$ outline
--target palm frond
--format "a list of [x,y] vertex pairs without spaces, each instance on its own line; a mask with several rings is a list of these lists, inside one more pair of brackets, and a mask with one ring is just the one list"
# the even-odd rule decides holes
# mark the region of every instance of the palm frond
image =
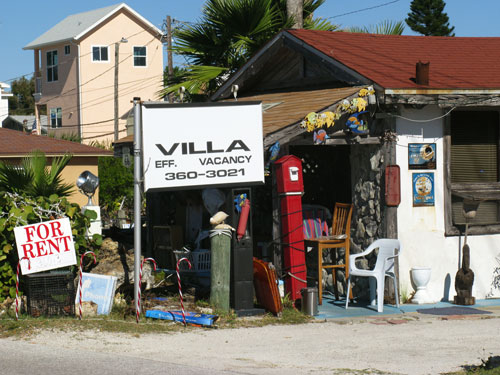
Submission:
[[183,86],[190,94],[198,94],[208,92],[210,82],[216,80],[229,69],[215,66],[203,66],[191,65],[186,68],[186,71],[183,76],[183,81],[165,87],[164,89],[159,92],[160,96],[164,96],[172,93],[176,93]]
[[25,193],[32,180],[32,176],[29,170],[24,169],[22,166],[17,166],[5,163],[6,162],[0,162],[0,190],[15,193],[21,194]]
[[314,19],[305,19],[304,22],[304,29],[318,30],[327,31],[334,31],[338,30],[339,26],[331,23],[327,20],[322,18],[318,18]]
[[353,26],[346,29],[347,32],[360,33],[380,34],[387,35],[401,35],[404,31],[405,26],[404,21],[397,21],[385,20],[376,25],[364,26]]

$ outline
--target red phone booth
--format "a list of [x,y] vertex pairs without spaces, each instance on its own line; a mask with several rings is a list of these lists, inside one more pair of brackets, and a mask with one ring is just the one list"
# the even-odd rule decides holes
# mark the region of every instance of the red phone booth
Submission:
[[284,268],[287,274],[285,278],[285,290],[293,301],[301,298],[301,290],[307,287],[306,278],[306,271],[303,228],[302,201],[302,195],[304,191],[302,171],[302,161],[297,157],[292,155],[288,155],[281,158],[275,162],[275,166],[277,185],[277,192],[280,197],[282,242],[283,246]]

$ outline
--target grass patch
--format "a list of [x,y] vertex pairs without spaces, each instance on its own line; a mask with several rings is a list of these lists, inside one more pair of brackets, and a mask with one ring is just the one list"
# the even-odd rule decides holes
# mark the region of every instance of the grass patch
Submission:
[[[15,321],[15,314],[10,310],[0,318],[0,337],[27,337],[42,330],[56,330],[78,332],[89,330],[128,334],[137,337],[143,334],[158,333],[167,333],[204,329],[214,329],[189,326],[185,327],[181,324],[167,320],[151,319],[141,315],[139,324],[136,323],[135,310],[128,303],[115,303],[109,316],[101,315],[93,317],[82,315],[84,319],[80,320],[76,317],[32,317],[26,314],[19,314],[19,321]],[[306,315],[294,308],[292,304],[285,304],[282,315],[277,317],[269,313],[262,315],[246,317],[238,317],[233,310],[226,312],[213,310],[213,314],[220,316],[213,328],[225,329],[229,328],[260,327],[268,325],[280,325],[299,324],[311,322],[314,318]],[[200,300],[193,304],[185,311],[201,311],[201,309],[210,308],[209,302]]]
[[462,366],[464,369],[460,371],[447,373],[441,375],[500,375],[500,356],[490,356],[487,360],[481,359],[481,365],[475,366]]

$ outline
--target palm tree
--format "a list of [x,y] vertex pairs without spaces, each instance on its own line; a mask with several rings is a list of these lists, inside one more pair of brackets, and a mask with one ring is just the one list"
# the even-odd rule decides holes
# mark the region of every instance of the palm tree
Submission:
[[48,197],[55,194],[61,197],[68,196],[73,192],[73,188],[71,184],[63,183],[61,175],[62,171],[72,158],[72,155],[67,154],[61,157],[56,157],[52,159],[51,168],[46,167],[47,159],[45,154],[42,151],[36,150],[24,157],[21,166],[16,166],[2,162],[0,162],[0,190],[20,194],[36,197],[41,196]]
[[[183,85],[190,94],[209,94],[215,91],[225,80],[227,76],[239,69],[251,56],[280,31],[291,27],[294,20],[286,15],[286,0],[207,0],[202,12],[202,18],[195,24],[185,24],[175,30],[173,34],[175,42],[173,52],[186,58],[189,64],[177,80],[168,81],[165,89],[161,91],[162,96],[175,92]],[[304,29],[334,30],[338,27],[321,18],[313,19],[313,12],[327,0],[305,0],[303,9]]]

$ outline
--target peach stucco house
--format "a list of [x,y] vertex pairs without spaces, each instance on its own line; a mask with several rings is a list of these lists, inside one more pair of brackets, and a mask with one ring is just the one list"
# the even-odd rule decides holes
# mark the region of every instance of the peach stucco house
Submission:
[[126,135],[126,124],[131,114],[133,96],[146,100],[155,100],[162,85],[163,67],[162,32],[126,4],[122,3],[69,16],[23,48],[33,50],[36,82],[35,96],[37,117],[42,107],[46,107],[49,118],[48,131],[59,136],[64,133],[78,135],[84,143],[97,141],[109,143]]
[[[24,157],[28,155],[31,151],[39,150],[46,154],[49,168],[54,157],[60,157],[66,154],[71,154],[72,158],[61,174],[63,182],[73,185],[74,191],[68,198],[71,202],[77,203],[81,206],[85,205],[88,201],[87,197],[79,192],[76,186],[76,181],[80,174],[87,170],[98,177],[98,157],[112,157],[113,152],[75,142],[43,136],[34,135],[27,133],[10,129],[0,128],[0,161],[16,165],[19,165]],[[99,194],[98,190],[92,201],[96,204],[99,204]]]

